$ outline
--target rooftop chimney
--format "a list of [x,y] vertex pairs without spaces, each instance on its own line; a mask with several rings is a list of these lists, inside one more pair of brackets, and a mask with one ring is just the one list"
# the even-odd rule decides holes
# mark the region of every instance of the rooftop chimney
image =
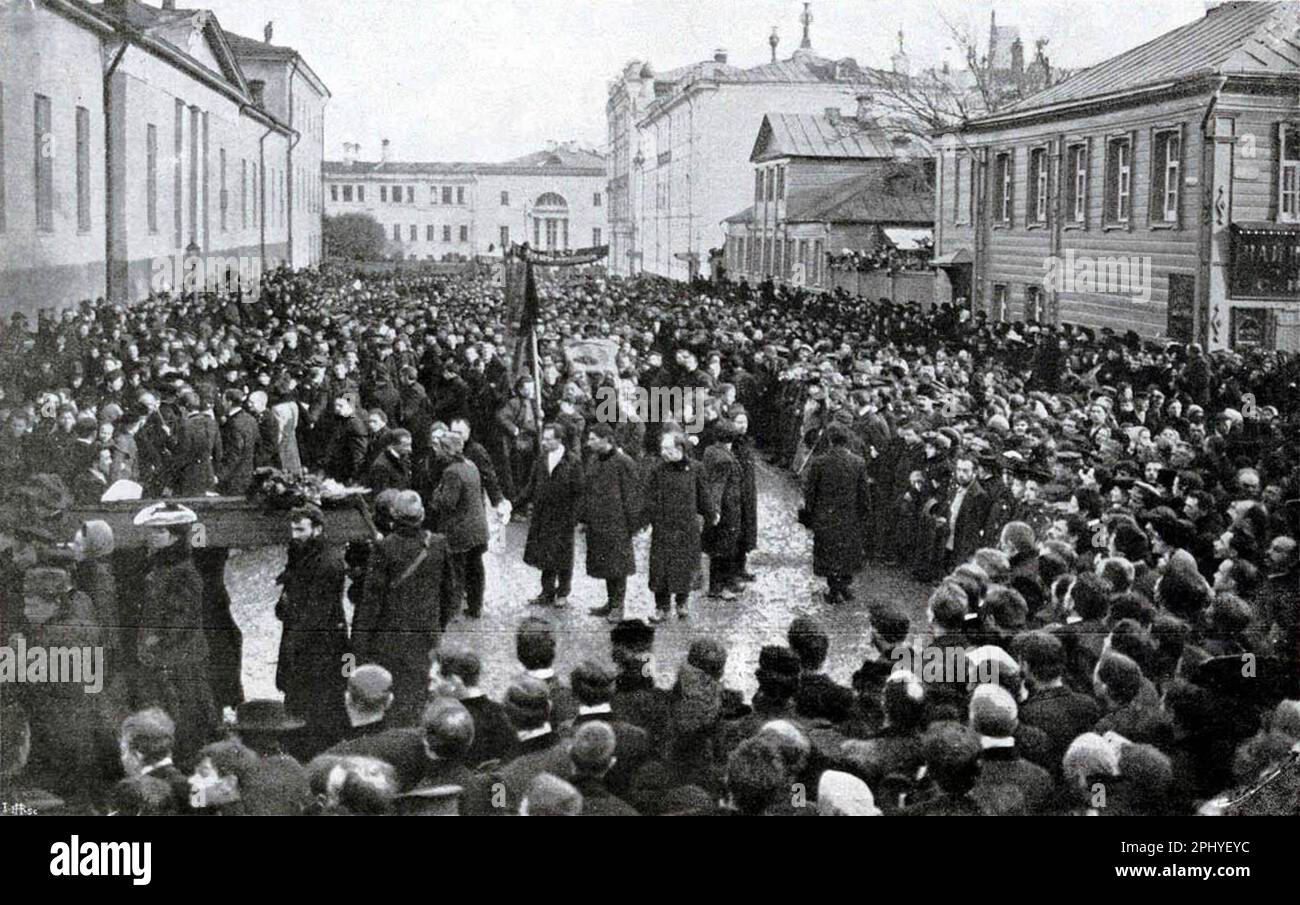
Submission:
[[386,163],[390,162],[391,143],[389,139],[385,138],[381,140],[381,162]]
[[253,104],[258,107],[262,107],[264,103],[264,94],[265,82],[262,80],[249,80],[248,85]]
[[162,0],[161,9],[165,11],[175,11],[175,0]]
[[824,114],[832,126],[838,126],[842,115],[840,110],[835,107],[826,107],[824,110]]
[[272,40],[273,34],[273,21],[269,21],[265,24],[263,33],[264,35],[264,42],[269,44]]
[[863,92],[858,94],[855,98],[857,106],[855,114],[855,118],[860,123],[865,125],[873,123],[875,118],[872,108],[874,99],[872,94]]
[[719,48],[714,51],[714,57],[713,55],[714,62],[721,64],[726,64],[728,59],[727,51],[723,48]]
[[811,50],[810,27],[813,18],[810,9],[810,2],[804,2],[804,10],[800,17],[803,28],[802,41],[801,39],[800,49]]
[[356,162],[359,147],[357,144],[349,142],[343,142],[343,160],[346,165],[350,166]]
[[775,63],[777,60],[777,48],[779,41],[778,30],[776,26],[772,26],[772,31],[768,39],[771,50],[771,62]]

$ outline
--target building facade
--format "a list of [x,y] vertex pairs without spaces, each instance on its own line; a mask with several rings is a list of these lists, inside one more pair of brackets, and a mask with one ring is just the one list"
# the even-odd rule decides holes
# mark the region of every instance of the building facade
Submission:
[[443,162],[405,162],[392,160],[387,140],[378,161],[354,160],[355,145],[347,146],[344,160],[324,162],[325,212],[329,215],[364,212],[380,223],[387,239],[386,256],[408,260],[467,260],[479,255],[499,255],[505,246],[526,243],[545,250],[570,250],[608,243],[604,157],[571,144],[559,145],[503,163]]
[[1209,10],[1203,18],[1094,66],[1003,111],[973,121],[940,139],[935,219],[938,300],[968,298],[972,307],[999,319],[1067,322],[1222,348],[1258,345],[1300,350],[1300,49],[1300,5],[1293,3],[1227,3]]
[[933,196],[930,148],[908,130],[892,128],[879,122],[872,113],[871,96],[863,93],[852,116],[832,108],[820,114],[766,114],[751,152],[753,206],[726,219],[723,265],[732,279],[762,280],[823,289],[829,285],[828,256],[847,252],[872,253],[885,248],[911,249],[928,236],[933,220]]
[[718,50],[712,59],[658,74],[647,62],[635,61],[626,66],[610,87],[607,104],[611,246],[610,268],[620,274],[646,272],[685,280],[708,264],[710,250],[724,245],[723,221],[751,198],[753,173],[748,157],[765,112],[810,114],[853,104],[855,96],[870,83],[870,72],[850,58],[831,60],[815,54],[810,37],[811,16],[805,8],[802,44],[789,59],[778,60],[775,33],[771,40],[771,62],[748,69],[729,64],[727,52]]
[[161,290],[255,284],[259,272],[290,261],[289,162],[297,131],[265,107],[215,17],[205,10],[176,10],[170,1],[159,8],[128,0],[92,5],[74,0],[6,4],[0,29],[0,234],[0,296],[6,309],[29,311],[100,297],[131,301]]
[[272,26],[267,23],[262,42],[227,32],[227,39],[254,92],[260,93],[264,108],[296,133],[285,154],[288,261],[295,268],[317,265],[322,259],[322,225],[324,210],[324,187],[322,177],[325,108],[331,96],[327,87],[296,49],[272,44]]

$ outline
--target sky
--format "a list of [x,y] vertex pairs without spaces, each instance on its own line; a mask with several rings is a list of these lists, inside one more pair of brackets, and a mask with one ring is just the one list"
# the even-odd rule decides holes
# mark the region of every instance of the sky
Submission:
[[[604,107],[609,84],[629,60],[649,61],[659,71],[712,57],[715,48],[726,48],[731,64],[747,66],[768,62],[771,27],[779,29],[778,57],[787,59],[801,41],[801,0],[199,0],[189,5],[210,7],[226,29],[260,39],[266,21],[274,22],[273,43],[295,47],[333,94],[325,113],[325,156],[339,159],[344,141],[360,143],[362,159],[378,158],[381,138],[391,139],[393,159],[502,161],[541,149],[548,140],[577,142],[600,150],[606,139]],[[996,8],[998,24],[1018,26],[1029,59],[1038,37],[1048,37],[1047,54],[1055,65],[1082,68],[1205,15],[1205,0],[1024,0],[994,4],[985,0],[813,0],[811,34],[814,52],[829,58],[854,57],[861,65],[887,68],[901,28],[913,67],[961,62],[961,53],[945,22],[973,32],[986,44],[990,12]]]

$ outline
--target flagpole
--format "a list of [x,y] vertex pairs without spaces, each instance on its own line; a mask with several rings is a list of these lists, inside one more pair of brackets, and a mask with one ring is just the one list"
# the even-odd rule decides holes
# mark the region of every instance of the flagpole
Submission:
[[[542,398],[542,388],[539,355],[537,337],[537,317],[533,316],[529,325],[529,336],[532,376],[534,387],[533,405],[536,425],[537,425],[535,446],[539,451],[543,425]],[[525,276],[526,286],[531,283],[536,294],[536,279],[531,258],[531,249],[525,245],[524,250],[526,271]]]

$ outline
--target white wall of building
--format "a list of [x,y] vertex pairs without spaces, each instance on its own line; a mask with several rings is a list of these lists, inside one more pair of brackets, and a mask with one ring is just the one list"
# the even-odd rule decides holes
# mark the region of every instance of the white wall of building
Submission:
[[[105,294],[104,119],[100,66],[101,40],[98,34],[40,5],[12,11],[0,25],[0,150],[3,187],[0,216],[0,289],[4,309],[29,311]],[[36,156],[38,147],[35,125],[37,94],[49,98],[51,118],[48,140],[40,143],[52,166],[52,229],[37,228]],[[82,229],[78,218],[76,116],[78,106],[89,111],[88,184],[89,229]]]

